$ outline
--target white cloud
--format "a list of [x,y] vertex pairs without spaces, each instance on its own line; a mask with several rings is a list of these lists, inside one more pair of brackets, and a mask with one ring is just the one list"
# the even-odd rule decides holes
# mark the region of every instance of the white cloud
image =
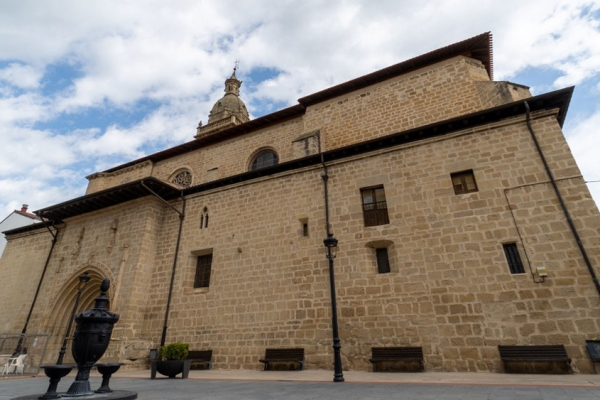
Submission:
[[598,108],[594,114],[579,122],[576,126],[565,131],[566,137],[572,152],[582,173],[585,180],[591,182],[587,185],[594,199],[596,204],[600,205],[600,169],[598,160],[600,145],[600,132],[598,128],[600,125],[600,108]]
[[39,87],[39,81],[43,75],[42,72],[29,65],[24,65],[16,63],[10,63],[7,67],[0,69],[0,81],[5,81],[10,85],[16,87],[30,89]]

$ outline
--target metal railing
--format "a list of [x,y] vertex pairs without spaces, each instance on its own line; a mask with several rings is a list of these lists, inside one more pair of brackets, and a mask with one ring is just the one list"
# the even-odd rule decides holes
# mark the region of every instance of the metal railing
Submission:
[[387,201],[382,201],[380,202],[363,204],[363,213],[365,226],[373,226],[387,224],[389,223],[389,218],[387,208]]

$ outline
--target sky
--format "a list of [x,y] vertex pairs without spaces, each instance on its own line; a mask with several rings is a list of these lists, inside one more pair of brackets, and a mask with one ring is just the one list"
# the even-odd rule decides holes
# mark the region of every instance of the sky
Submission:
[[206,0],[105,0],[96,2],[76,0],[0,0],[0,218],[27,203],[32,211],[84,195],[88,182],[86,176],[194,139],[198,122],[206,123],[210,109],[223,94],[224,82],[239,60],[238,78],[243,81],[241,95],[253,119],[297,103],[297,99],[360,76],[488,31],[493,34],[494,79],[528,85],[534,96],[574,85],[575,90],[563,131],[597,205],[600,200],[600,1],[559,0],[338,0],[254,0],[250,1]]

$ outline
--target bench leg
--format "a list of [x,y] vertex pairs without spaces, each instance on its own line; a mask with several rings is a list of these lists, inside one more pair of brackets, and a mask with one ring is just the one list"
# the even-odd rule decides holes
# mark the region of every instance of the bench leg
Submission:
[[151,379],[155,379],[156,377],[157,369],[156,362],[154,361],[152,362],[151,363]]

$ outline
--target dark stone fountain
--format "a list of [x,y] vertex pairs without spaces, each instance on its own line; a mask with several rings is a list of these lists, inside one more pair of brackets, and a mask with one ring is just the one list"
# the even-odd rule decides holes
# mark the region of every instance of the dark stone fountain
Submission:
[[[107,310],[108,300],[106,294],[110,285],[110,280],[106,277],[100,287],[101,293],[95,300],[95,306],[91,309],[80,313],[74,318],[77,324],[72,345],[72,354],[77,364],[78,372],[74,381],[66,393],[56,393],[57,387],[60,379],[69,374],[74,366],[58,364],[54,365],[42,365],[46,374],[50,379],[50,384],[46,394],[41,394],[17,397],[11,400],[54,399],[63,397],[68,398],[114,400],[122,400],[137,399],[137,393],[129,391],[112,391],[109,386],[110,376],[120,368],[121,363],[103,364],[95,364],[103,355],[109,344],[114,324],[119,320],[119,315]],[[101,387],[95,392],[91,390],[89,379],[90,370],[95,365],[103,377]]]

